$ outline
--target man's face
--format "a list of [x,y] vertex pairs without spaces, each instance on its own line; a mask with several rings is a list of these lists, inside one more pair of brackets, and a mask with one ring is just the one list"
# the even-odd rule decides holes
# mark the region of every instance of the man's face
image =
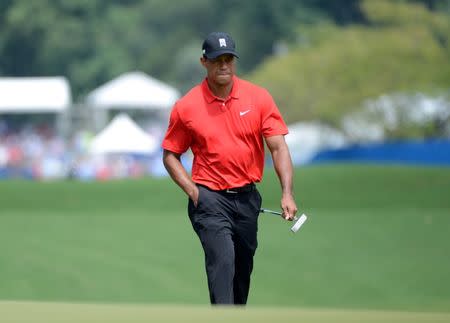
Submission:
[[229,84],[232,80],[232,78],[235,73],[235,57],[230,54],[221,55],[214,59],[209,59],[202,57],[201,60],[202,65],[206,68],[207,72],[207,76],[209,81],[222,86]]

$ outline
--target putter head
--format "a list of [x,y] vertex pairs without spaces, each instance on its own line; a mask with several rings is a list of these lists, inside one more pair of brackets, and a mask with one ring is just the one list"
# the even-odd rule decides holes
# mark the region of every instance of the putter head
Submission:
[[291,227],[291,231],[294,233],[296,233],[307,219],[307,216],[304,214],[303,213],[300,217],[296,218],[295,217],[295,222],[293,226]]

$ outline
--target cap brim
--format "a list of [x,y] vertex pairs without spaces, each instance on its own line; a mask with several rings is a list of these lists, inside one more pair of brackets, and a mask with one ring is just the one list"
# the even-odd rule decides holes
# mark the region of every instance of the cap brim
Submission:
[[227,49],[223,49],[225,50],[221,50],[213,52],[204,55],[209,59],[214,59],[222,55],[226,54],[230,54],[238,58],[239,58],[238,54],[234,51]]

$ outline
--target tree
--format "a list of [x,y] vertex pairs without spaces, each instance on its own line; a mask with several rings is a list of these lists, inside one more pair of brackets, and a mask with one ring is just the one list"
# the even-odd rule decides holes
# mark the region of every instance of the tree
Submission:
[[249,75],[250,79],[269,88],[289,122],[317,119],[327,123],[337,125],[343,115],[357,109],[363,101],[391,92],[408,92],[421,91],[427,93],[447,91],[450,85],[450,68],[448,62],[450,55],[449,36],[450,24],[447,15],[428,11],[422,5],[378,0],[380,1],[364,1],[361,7],[368,20],[368,25],[352,25],[342,29],[333,24],[309,27],[300,25],[299,30],[305,40],[305,45],[292,44],[290,52],[284,56],[271,58]]

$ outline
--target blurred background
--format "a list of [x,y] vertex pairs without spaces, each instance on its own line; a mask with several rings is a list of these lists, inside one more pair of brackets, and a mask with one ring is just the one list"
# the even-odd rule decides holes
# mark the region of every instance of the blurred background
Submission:
[[[249,1],[191,0],[179,2],[133,0],[127,1],[13,1],[3,0],[0,7],[0,178],[30,178],[34,179],[73,178],[88,180],[147,175],[166,175],[160,161],[160,143],[171,107],[176,100],[205,76],[199,61],[201,42],[210,31],[223,30],[233,34],[240,54],[237,74],[267,88],[273,95],[290,128],[290,134],[287,138],[296,165],[319,161],[351,159],[436,164],[450,164],[449,149],[450,127],[449,0],[375,1],[329,1],[311,0]],[[124,117],[128,126],[136,128],[135,136],[128,138],[133,147],[109,147],[121,137],[129,136],[122,128]],[[94,141],[108,125],[113,128],[94,145]],[[120,114],[123,122],[110,123]]]
[[[173,103],[204,78],[204,71],[199,62],[202,41],[211,31],[227,31],[234,37],[239,55],[237,74],[270,90],[291,131],[286,137],[296,169],[295,184],[300,209],[311,216],[297,235],[289,235],[289,225],[272,216],[260,215],[260,240],[249,304],[299,308],[332,308],[353,310],[339,322],[391,322],[384,317],[359,318],[357,310],[403,310],[415,312],[449,312],[450,308],[450,98],[450,0],[249,0],[245,1],[225,0],[0,0],[0,300],[24,300],[117,303],[208,304],[202,250],[186,216],[186,197],[166,175],[161,159],[161,143]],[[279,209],[278,181],[267,157],[266,176],[259,186],[266,208]],[[255,322],[273,321],[297,322],[302,313],[277,311],[258,316]],[[446,317],[410,316],[392,322],[428,322],[450,320]],[[0,313],[35,313],[0,303]],[[191,165],[190,153],[182,157],[187,169]],[[72,314],[76,317],[87,311],[76,308]],[[331,322],[326,317],[318,322]],[[189,316],[181,314],[181,322]]]

